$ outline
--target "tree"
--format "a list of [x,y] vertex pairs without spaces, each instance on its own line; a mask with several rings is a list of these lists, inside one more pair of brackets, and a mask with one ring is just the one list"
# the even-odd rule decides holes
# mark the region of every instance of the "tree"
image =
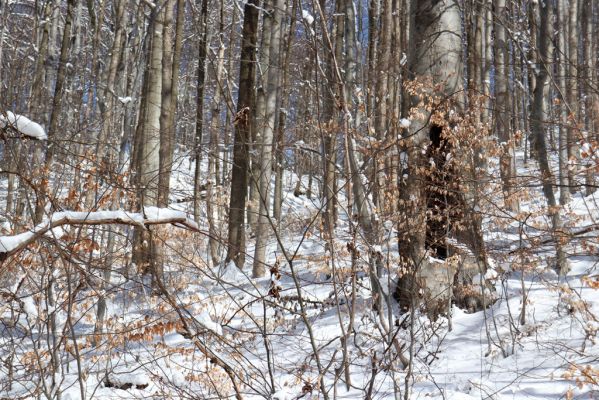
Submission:
[[282,29],[282,16],[285,10],[285,0],[277,0],[269,3],[265,18],[271,18],[270,31],[265,30],[264,35],[270,35],[270,46],[265,105],[265,118],[263,131],[260,137],[261,143],[255,143],[255,147],[260,146],[260,167],[258,193],[260,201],[256,233],[256,242],[253,266],[253,277],[262,277],[265,273],[265,252],[268,232],[270,228],[271,218],[270,213],[271,185],[274,137],[278,99],[280,93],[279,89],[280,75],[280,56]]
[[200,14],[200,28],[198,46],[198,62],[197,77],[196,100],[196,121],[194,141],[194,160],[195,164],[194,177],[194,190],[193,194],[194,210],[194,219],[199,222],[200,218],[200,200],[201,174],[202,145],[203,131],[205,80],[207,53],[209,38],[208,9],[208,0],[202,0]]
[[[448,106],[433,102],[438,97],[449,99],[451,109],[459,110],[463,106],[461,19],[458,3],[452,0],[438,1],[421,0],[412,2],[414,19],[411,23],[409,66],[412,77],[417,78],[415,87],[410,91],[413,116],[410,127],[403,140],[407,158],[407,175],[404,179],[400,209],[403,215],[400,231],[400,254],[405,264],[396,292],[402,306],[414,308],[417,304],[420,290],[425,290],[425,302],[432,316],[443,310],[451,297],[452,276],[455,272],[448,271],[446,280],[437,273],[435,263],[429,261],[427,250],[439,258],[449,257],[446,240],[450,222],[442,205],[446,201],[444,191],[440,191],[430,184],[427,169],[429,158],[437,152],[443,154],[450,145],[444,143],[449,139],[447,132],[451,125],[449,118],[450,110],[441,113],[442,120],[430,110]],[[450,174],[442,180],[452,181],[458,176]]]
[[48,136],[49,144],[46,151],[45,158],[45,171],[41,178],[40,194],[37,199],[35,210],[34,221],[37,223],[41,222],[44,214],[47,200],[47,192],[49,189],[49,173],[52,169],[56,148],[54,141],[58,132],[59,124],[63,102],[63,91],[67,74],[67,65],[69,58],[71,39],[71,30],[73,19],[74,8],[76,4],[76,0],[69,0],[67,4],[67,12],[61,44],[59,65],[54,90],[52,105],[52,110],[49,125],[49,132]]
[[[178,86],[181,55],[183,40],[183,29],[185,10],[185,0],[167,0],[165,6],[165,22],[163,26],[163,39],[162,80],[162,104],[160,118],[159,178],[159,193],[158,204],[163,207],[169,204],[170,181],[173,159],[174,146],[176,138],[175,116],[177,111],[178,97]],[[173,16],[175,5],[177,9],[174,33],[174,47],[173,44]]]
[[563,248],[562,223],[559,211],[559,207],[555,197],[553,177],[548,159],[548,154],[543,120],[545,99],[544,92],[545,83],[549,74],[548,70],[549,66],[548,61],[548,5],[539,4],[539,8],[540,22],[539,26],[538,53],[538,59],[539,63],[535,79],[534,96],[531,108],[530,122],[532,133],[535,138],[536,152],[540,168],[543,193],[546,199],[548,209],[547,213],[551,220],[554,235],[556,235],[555,245],[556,249],[556,269],[562,276],[567,273],[567,266],[566,255]]
[[[146,71],[144,77],[144,90],[135,141],[135,154],[136,174],[140,209],[146,206],[157,206],[159,199],[159,181],[161,134],[160,118],[162,106],[162,80],[163,42],[163,27],[165,12],[164,8],[159,9],[154,7],[151,12],[151,19],[148,27],[151,37]],[[137,238],[134,255],[134,262],[144,271],[151,272],[154,279],[159,279],[162,269],[161,244],[150,231],[137,229],[136,232]]]
[[495,123],[495,131],[501,145],[501,151],[500,168],[503,185],[503,189],[506,207],[511,211],[519,211],[518,202],[514,195],[513,181],[516,172],[515,165],[514,145],[511,130],[510,116],[511,112],[510,98],[508,90],[510,76],[509,53],[509,45],[506,33],[505,25],[508,18],[508,14],[505,0],[500,0],[495,2],[494,24],[495,36],[495,50],[496,92],[494,117]]
[[237,108],[237,113],[235,119],[235,129],[231,189],[229,208],[228,246],[225,264],[232,260],[238,268],[242,268],[245,262],[245,206],[247,195],[249,156],[248,151],[248,144],[251,137],[251,114],[254,107],[255,58],[255,51],[257,40],[258,17],[257,0],[249,0],[244,7],[244,16],[239,77],[239,86]]

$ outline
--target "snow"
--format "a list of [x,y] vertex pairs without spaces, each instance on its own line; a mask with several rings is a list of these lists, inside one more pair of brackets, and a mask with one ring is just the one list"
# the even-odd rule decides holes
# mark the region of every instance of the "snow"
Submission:
[[89,225],[94,224],[119,223],[143,226],[146,224],[153,224],[175,222],[184,222],[186,226],[197,230],[198,226],[196,222],[188,218],[185,212],[175,210],[167,208],[149,207],[144,207],[144,213],[132,213],[121,210],[111,211],[78,212],[72,211],[63,211],[52,214],[50,218],[45,220],[29,231],[15,235],[5,236],[0,236],[0,253],[9,253],[23,246],[41,234],[52,231],[59,236],[60,231],[56,230],[60,225],[71,224],[85,224]]
[[109,375],[108,378],[111,383],[118,386],[122,386],[128,384],[139,386],[148,385],[150,380],[147,374],[143,372],[139,371],[140,372],[128,372],[114,373]]
[[272,399],[275,400],[291,400],[295,398],[294,393],[284,388],[277,391],[272,395]]
[[400,61],[400,65],[403,66],[407,64],[407,62],[408,58],[406,53],[404,52],[402,52],[402,56]]
[[7,125],[12,127],[19,132],[24,135],[35,139],[42,140],[47,140],[47,135],[45,131],[42,126],[37,123],[32,121],[26,117],[21,115],[15,114],[11,111],[7,111],[5,116],[0,113],[0,128],[6,127]]
[[23,307],[25,312],[26,312],[29,319],[30,323],[32,323],[37,319],[38,315],[37,307],[36,306],[32,297],[28,296],[21,299],[23,303]]
[[5,253],[12,251],[28,241],[35,235],[34,232],[25,232],[20,234],[12,236],[0,236],[0,252]]
[[[298,177],[286,171],[283,210],[280,231],[282,246],[271,236],[267,244],[267,263],[272,266],[277,258],[280,276],[268,274],[263,278],[249,278],[254,239],[248,235],[247,262],[241,270],[232,262],[207,266],[207,238],[176,229],[168,240],[165,281],[172,297],[195,331],[191,338],[178,327],[159,324],[178,320],[179,316],[162,296],[150,295],[149,280],[123,278],[121,259],[115,260],[113,277],[102,292],[106,297],[111,332],[128,332],[132,335],[110,348],[105,344],[94,349],[85,339],[92,333],[95,309],[92,302],[84,308],[79,301],[73,312],[77,337],[82,345],[82,366],[88,375],[85,389],[101,400],[147,398],[223,398],[232,395],[225,372],[196,347],[200,340],[220,359],[232,366],[234,374],[251,382],[252,388],[241,385],[244,399],[279,399],[318,398],[319,373],[314,358],[313,344],[326,370],[323,378],[331,396],[343,400],[364,398],[372,376],[373,359],[377,366],[372,399],[395,399],[394,384],[401,381],[402,399],[406,374],[372,304],[368,264],[369,248],[383,255],[387,263],[380,280],[386,294],[395,287],[398,247],[395,222],[379,214],[388,239],[369,247],[359,235],[352,237],[348,215],[342,207],[332,243],[326,245],[319,233],[321,203],[315,183],[312,198],[292,196]],[[415,333],[409,399],[562,399],[570,390],[575,398],[592,399],[598,388],[585,384],[578,387],[571,365],[594,366],[599,355],[595,336],[599,325],[591,316],[599,307],[599,292],[591,288],[586,279],[596,279],[598,258],[592,251],[583,255],[575,243],[569,249],[572,271],[562,279],[550,269],[550,245],[531,255],[530,268],[523,270],[521,259],[489,250],[489,269],[473,281],[494,284],[498,301],[483,311],[468,313],[454,306],[451,310],[451,331],[446,315],[433,322],[416,309],[413,320],[393,303],[387,325],[408,356],[411,323]],[[119,211],[62,211],[53,214],[39,226],[21,234],[0,237],[1,249],[21,243],[58,222],[100,222],[112,219],[138,225],[166,221],[189,221],[185,206],[177,205],[177,209],[146,207],[139,213]],[[67,296],[63,269],[56,268],[53,275],[62,298],[53,309],[46,309],[30,288],[39,288],[38,280],[32,280],[27,290],[15,284],[8,286],[23,301],[21,325],[27,320],[42,321],[46,313],[54,311],[62,340],[70,342],[71,333],[65,323]],[[599,216],[599,192],[589,196],[576,196],[564,211],[566,226],[573,230],[592,225]],[[492,250],[505,241],[507,248],[518,242],[517,226],[500,227],[485,222],[485,236]],[[533,195],[530,201],[522,204],[522,212],[535,212],[525,233],[538,236],[546,226],[541,201]],[[64,353],[63,397],[77,399],[77,362]],[[173,180],[178,193],[189,193],[193,178],[189,163],[178,167]],[[349,374],[352,384],[347,390],[342,365],[342,325],[348,335]],[[25,397],[36,388],[25,384],[3,396],[10,398]],[[353,264],[347,245],[354,240],[361,255]],[[24,356],[35,344],[26,336],[17,355]],[[141,386],[125,390],[103,385],[105,375],[114,384]],[[101,289],[84,287],[78,295],[87,300]],[[14,279],[29,279],[34,270],[30,266]],[[271,282],[280,288],[279,299],[268,293]],[[291,266],[284,259],[280,246],[294,259]],[[97,280],[103,271],[89,270],[87,274]],[[339,204],[346,204],[345,192],[340,191]],[[300,182],[303,189],[308,187],[307,175]],[[124,238],[123,253],[131,251]],[[525,324],[519,319],[524,304]],[[304,310],[299,306],[298,295],[304,300]],[[440,268],[444,261],[430,258]],[[350,282],[355,278],[355,300]],[[332,262],[338,279],[332,279]],[[212,378],[221,393],[211,387]],[[199,228],[205,229],[205,220],[200,221]],[[0,382],[6,377],[0,368]],[[352,311],[356,316],[349,327]],[[21,375],[23,383],[32,380]],[[220,236],[227,232],[221,225]]]
[[133,98],[129,96],[125,97],[118,97],[118,99],[121,103],[125,105],[129,103],[133,100]]
[[224,281],[231,282],[237,282],[244,281],[248,279],[244,272],[237,267],[233,261],[231,261],[224,266],[217,267],[217,274],[218,278]]
[[187,218],[187,214],[184,212],[167,208],[160,208],[152,206],[145,206],[144,209],[144,213],[147,219],[152,221],[156,220],[173,219]]
[[84,212],[65,211],[52,214],[50,222],[66,221],[79,222],[88,222],[90,223],[108,220],[113,220],[130,221],[139,224],[143,224],[144,220],[142,215],[138,213],[132,213],[119,210],[117,211],[106,211]]
[[196,317],[196,320],[204,327],[209,330],[218,335],[222,335],[223,332],[222,327],[219,323],[213,321],[208,312],[204,311]]
[[405,118],[401,118],[400,121],[400,127],[404,129],[408,129],[411,125],[411,121],[409,119]]
[[304,20],[308,25],[312,25],[314,21],[314,17],[306,10],[302,10],[302,17]]

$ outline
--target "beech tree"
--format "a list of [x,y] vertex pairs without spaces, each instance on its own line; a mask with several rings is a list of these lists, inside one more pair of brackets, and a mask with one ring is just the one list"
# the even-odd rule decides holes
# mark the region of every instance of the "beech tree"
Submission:
[[[599,373],[590,360],[597,360],[596,337],[597,174],[599,170],[598,3],[593,0],[319,0],[311,3],[294,0],[13,0],[0,3],[0,398],[263,398],[413,398],[427,396],[519,396],[518,388],[532,387],[541,376],[551,398],[591,397]],[[495,368],[518,352],[519,368],[494,377]],[[456,381],[446,382],[447,364],[455,369]],[[551,336],[552,347],[536,341]],[[477,374],[472,373],[472,361],[481,364]]]
[[[437,236],[440,232],[433,232],[432,242],[427,242],[427,231],[433,228],[427,217],[427,187],[421,183],[427,180],[423,173],[423,168],[428,162],[425,149],[429,146],[441,147],[441,142],[445,140],[443,131],[449,126],[449,121],[436,122],[432,117],[426,96],[446,96],[454,100],[450,106],[459,109],[463,103],[461,47],[461,19],[457,2],[449,1],[414,1],[412,5],[414,12],[414,19],[411,25],[409,68],[414,77],[432,80],[423,82],[424,93],[413,97],[414,116],[405,139],[405,144],[408,160],[408,167],[400,210],[410,217],[405,219],[402,231],[406,233],[399,239],[407,244],[399,247],[407,269],[398,286],[398,295],[405,305],[414,307],[419,286],[416,282],[423,278],[425,287],[431,290],[428,301],[450,297],[451,289],[446,281],[439,282],[432,271],[435,267],[429,263],[426,253],[428,247],[436,249],[439,256],[447,257],[446,244],[436,242],[446,240]],[[439,88],[439,93],[432,90],[428,88]]]

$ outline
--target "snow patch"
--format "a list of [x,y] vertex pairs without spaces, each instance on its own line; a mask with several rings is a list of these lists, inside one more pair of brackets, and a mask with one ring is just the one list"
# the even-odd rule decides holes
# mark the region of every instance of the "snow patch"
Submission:
[[311,26],[314,21],[314,17],[306,10],[302,10],[302,17],[307,24]]
[[219,323],[213,321],[208,312],[209,311],[204,311],[196,317],[197,321],[205,328],[213,332],[218,335],[222,335],[223,332],[222,327]]
[[47,140],[47,135],[43,127],[37,123],[32,121],[26,117],[21,115],[15,114],[10,111],[6,111],[6,118],[4,115],[0,115],[0,128],[4,128],[8,125],[12,127],[22,134],[29,137],[39,140]]
[[223,266],[219,266],[218,269],[217,274],[220,279],[229,282],[236,282],[248,279],[247,278],[246,275],[237,267],[233,261],[230,261],[227,265]]

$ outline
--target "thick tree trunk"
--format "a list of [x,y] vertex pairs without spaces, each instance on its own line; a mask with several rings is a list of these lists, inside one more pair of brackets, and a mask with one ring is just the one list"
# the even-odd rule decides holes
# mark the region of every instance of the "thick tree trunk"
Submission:
[[[160,11],[154,10],[153,18],[149,26],[149,30],[152,34],[151,39],[151,48],[145,77],[147,94],[144,98],[143,111],[140,115],[139,124],[142,128],[137,130],[136,146],[140,146],[137,151],[138,159],[138,193],[141,210],[145,206],[156,206],[158,202],[159,186],[158,188],[160,159],[159,155],[160,145],[160,117],[162,105],[162,70],[163,48],[163,31],[164,9]],[[133,256],[134,263],[144,272],[151,272],[154,278],[161,276],[163,265],[161,245],[148,230],[137,228],[136,233],[137,238]]]
[[[429,264],[426,250],[427,234],[431,222],[427,220],[427,187],[423,183],[429,179],[424,171],[429,162],[426,149],[430,143],[429,138],[440,132],[442,128],[431,124],[429,120],[431,113],[424,103],[416,96],[411,102],[418,110],[404,139],[408,158],[408,170],[399,210],[405,215],[400,233],[400,254],[402,258],[404,271],[399,281],[397,294],[403,307],[413,307],[417,304],[420,289],[429,294],[424,299],[430,314],[434,315],[440,311],[439,306],[444,310],[451,295],[452,275],[440,280],[434,271],[436,267]],[[432,83],[424,83],[424,96],[433,95],[448,96],[453,99],[453,106],[460,108],[462,87],[462,57],[461,20],[458,2],[453,0],[436,1],[424,0],[415,0],[412,4],[414,11],[409,67],[415,77],[431,79]],[[441,86],[440,93],[433,89],[437,85]]]
[[[163,49],[164,53],[162,67],[162,106],[160,118],[160,149],[159,192],[158,206],[165,208],[168,204],[170,189],[170,179],[173,160],[174,147],[176,136],[176,128],[175,117],[177,110],[179,72],[182,46],[185,4],[185,0],[168,0],[165,6],[165,21],[163,29]],[[174,36],[174,49],[173,46],[173,36],[172,29],[175,3],[177,7],[176,22]]]
[[259,210],[256,233],[256,242],[253,266],[253,277],[262,277],[265,273],[265,253],[270,225],[270,200],[273,152],[273,143],[276,119],[278,90],[280,75],[279,61],[282,29],[282,15],[285,11],[285,0],[272,0],[268,10],[271,20],[269,65],[267,79],[265,105],[265,116],[264,127],[261,139],[262,143],[255,143],[256,147],[261,146],[259,190]]
[[228,248],[226,262],[233,261],[238,268],[243,268],[245,261],[245,205],[247,197],[247,170],[249,165],[248,142],[251,137],[251,117],[254,105],[255,59],[256,61],[255,51],[257,40],[258,16],[258,0],[249,0],[244,9],[244,17],[239,82],[238,100],[235,127],[234,148],[230,199],[229,208]]

